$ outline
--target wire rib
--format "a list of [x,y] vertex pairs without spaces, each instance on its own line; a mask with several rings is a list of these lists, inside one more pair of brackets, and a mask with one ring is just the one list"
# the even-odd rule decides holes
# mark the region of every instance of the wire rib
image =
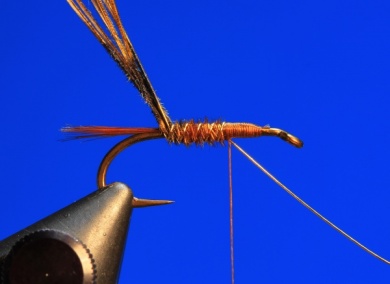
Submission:
[[294,193],[282,183],[262,166],[253,158],[234,142],[232,141],[230,142],[246,157],[257,167],[262,171],[272,180],[291,196],[306,208],[327,224],[349,240],[368,253],[373,256],[387,264],[390,264],[390,261],[382,257],[365,246],[338,227],[313,208]]
[[232,153],[231,140],[229,140],[228,143],[228,159],[229,181],[229,197],[230,227],[230,252],[231,274],[231,283],[234,284],[235,280],[235,276],[234,255],[234,228],[233,207],[233,191],[232,170]]

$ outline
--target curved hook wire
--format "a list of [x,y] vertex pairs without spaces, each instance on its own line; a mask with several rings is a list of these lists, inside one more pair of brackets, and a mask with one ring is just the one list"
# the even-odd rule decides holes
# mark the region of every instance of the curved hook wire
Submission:
[[[125,149],[136,143],[148,140],[156,139],[160,138],[164,138],[164,135],[159,131],[155,131],[157,132],[147,133],[135,134],[123,140],[118,143],[112,148],[110,150],[105,156],[102,161],[99,167],[97,177],[97,182],[98,188],[102,188],[106,186],[106,177],[107,171],[112,162],[118,154],[122,152]],[[143,207],[159,205],[169,204],[173,202],[168,200],[157,200],[139,199],[134,197],[132,203],[133,207]]]

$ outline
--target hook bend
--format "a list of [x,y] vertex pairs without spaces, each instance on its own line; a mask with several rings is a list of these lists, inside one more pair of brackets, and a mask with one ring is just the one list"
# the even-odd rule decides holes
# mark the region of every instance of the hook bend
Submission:
[[[157,132],[147,133],[135,134],[126,138],[115,145],[105,156],[100,164],[98,171],[97,178],[97,182],[98,188],[102,188],[106,186],[106,177],[108,169],[115,157],[125,149],[131,146],[136,143],[154,139],[164,138],[164,135],[159,131],[155,131]],[[140,199],[134,197],[132,202],[133,208],[142,207],[161,205],[169,204],[173,202],[169,200],[158,200]]]

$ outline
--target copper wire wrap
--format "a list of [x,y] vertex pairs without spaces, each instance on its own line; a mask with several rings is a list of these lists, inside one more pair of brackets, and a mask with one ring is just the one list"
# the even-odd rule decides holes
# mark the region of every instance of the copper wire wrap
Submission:
[[247,123],[229,123],[218,121],[210,123],[206,120],[203,122],[195,122],[193,119],[187,122],[183,121],[172,123],[169,133],[165,135],[167,140],[171,143],[178,144],[183,144],[187,146],[193,143],[197,145],[202,145],[206,143],[210,145],[214,145],[218,143],[224,145],[224,142],[233,138],[256,137],[262,135],[262,127]]
[[117,127],[95,126],[89,126],[65,127],[61,130],[72,135],[63,140],[90,138],[108,137],[124,135],[147,134],[156,134],[161,135],[166,138],[169,143],[189,145],[193,144],[198,145],[202,145],[206,143],[210,145],[214,145],[218,143],[224,145],[224,142],[234,138],[251,138],[261,136],[271,136],[278,137],[283,140],[298,148],[303,147],[303,142],[298,138],[281,129],[264,126],[263,127],[248,123],[230,123],[219,121],[210,123],[206,120],[203,122],[197,122],[191,120],[187,122],[186,121],[174,122],[170,127],[168,133],[158,128],[132,127]]

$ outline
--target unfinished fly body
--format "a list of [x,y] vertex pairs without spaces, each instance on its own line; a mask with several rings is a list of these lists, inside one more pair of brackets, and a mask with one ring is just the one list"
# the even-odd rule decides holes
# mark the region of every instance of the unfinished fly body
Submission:
[[236,137],[276,136],[299,148],[303,146],[303,142],[296,137],[283,130],[267,127],[262,127],[246,123],[228,123],[219,121],[211,123],[206,121],[202,122],[195,122],[192,119],[187,122],[172,122],[157,96],[128,36],[123,26],[114,0],[99,1],[95,0],[91,1],[106,28],[102,27],[94,17],[91,11],[89,11],[81,0],[68,0],[68,2],[76,13],[87,26],[123,71],[127,77],[138,90],[143,98],[150,108],[157,121],[158,129],[141,128],[95,127],[96,126],[68,127],[62,129],[66,132],[79,133],[74,136],[78,138],[89,137],[105,137],[119,135],[129,135],[159,131],[170,142],[179,144],[182,143],[188,145],[192,143],[198,144],[209,143],[207,144],[220,143]]
[[197,122],[191,120],[187,122],[176,122],[171,125],[168,132],[164,133],[162,129],[158,128],[144,128],[122,127],[89,126],[65,127],[61,130],[64,132],[77,133],[71,138],[91,138],[116,136],[153,133],[160,133],[165,137],[168,142],[176,144],[183,144],[187,146],[194,144],[199,145],[208,144],[212,145],[218,143],[222,144],[234,138],[251,138],[263,136],[273,136],[278,137],[296,147],[300,148],[304,145],[301,140],[283,130],[266,126],[262,127],[249,123],[231,123],[219,121],[210,123],[207,120],[203,122]]

